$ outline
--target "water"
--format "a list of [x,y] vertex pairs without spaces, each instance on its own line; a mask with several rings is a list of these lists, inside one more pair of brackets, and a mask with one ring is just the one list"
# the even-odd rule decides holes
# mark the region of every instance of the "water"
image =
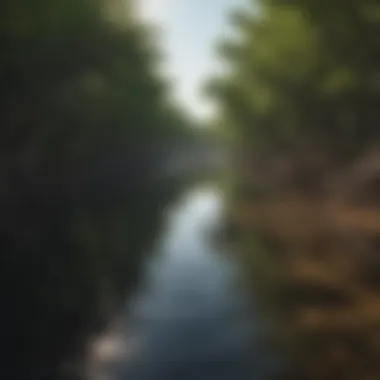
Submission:
[[254,355],[254,319],[248,309],[244,293],[236,286],[237,270],[232,261],[216,248],[212,238],[213,234],[221,224],[223,197],[216,187],[200,187],[187,191],[179,202],[168,211],[166,228],[158,244],[157,253],[148,265],[144,290],[139,293],[132,305],[132,312],[128,316],[128,326],[133,327],[133,335],[127,338],[133,345],[133,351],[128,361],[122,364],[116,371],[116,379],[140,380],[203,379],[234,380],[258,378],[261,360],[258,354]]

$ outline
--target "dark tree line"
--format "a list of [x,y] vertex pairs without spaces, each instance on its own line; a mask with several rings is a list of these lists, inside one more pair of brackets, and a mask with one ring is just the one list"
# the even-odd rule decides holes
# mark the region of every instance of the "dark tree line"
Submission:
[[84,355],[88,339],[104,325],[121,304],[136,282],[143,257],[158,227],[160,211],[167,202],[170,194],[162,187],[158,189],[151,179],[159,159],[156,147],[172,136],[181,136],[186,120],[175,113],[168,100],[169,87],[158,75],[155,68],[160,58],[150,31],[131,17],[123,23],[112,22],[109,17],[109,2],[100,0],[5,0],[0,3],[0,177],[0,192],[1,300],[0,335],[3,349],[0,359],[0,377],[16,379],[51,379],[66,378],[62,366],[69,360],[80,361]]

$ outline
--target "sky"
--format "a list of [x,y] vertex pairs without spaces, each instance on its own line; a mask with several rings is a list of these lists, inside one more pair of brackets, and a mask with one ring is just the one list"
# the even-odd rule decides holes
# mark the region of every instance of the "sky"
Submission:
[[221,37],[227,36],[230,30],[228,25],[227,16],[229,10],[244,4],[247,0],[137,0],[139,5],[139,11],[143,18],[161,27],[162,33],[160,37],[160,43],[167,57],[166,70],[170,78],[174,79],[174,95],[195,117],[206,118],[212,115],[212,104],[200,95],[203,80],[209,77],[218,70],[219,64],[215,54],[214,45]]

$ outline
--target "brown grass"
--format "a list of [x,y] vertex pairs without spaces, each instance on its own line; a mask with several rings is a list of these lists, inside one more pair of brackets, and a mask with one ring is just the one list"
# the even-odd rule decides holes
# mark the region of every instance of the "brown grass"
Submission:
[[[371,237],[380,236],[380,208],[368,208],[356,206],[350,203],[333,199],[313,199],[294,195],[263,201],[244,201],[237,205],[231,217],[246,237],[261,231],[281,242],[280,250],[285,252],[277,262],[281,269],[285,280],[278,296],[278,302],[284,304],[284,315],[278,315],[280,322],[288,332],[288,345],[297,373],[301,373],[304,379],[360,379],[380,378],[380,345],[375,342],[380,336],[380,260],[371,263]],[[367,280],[370,276],[369,271],[378,271],[379,286],[369,286]],[[362,354],[357,353],[354,342],[359,339],[361,343]],[[349,243],[352,239],[366,242],[363,249],[359,250],[360,244]],[[366,360],[372,364],[365,365]],[[256,255],[253,251],[248,255]],[[379,362],[378,366],[372,363]]]

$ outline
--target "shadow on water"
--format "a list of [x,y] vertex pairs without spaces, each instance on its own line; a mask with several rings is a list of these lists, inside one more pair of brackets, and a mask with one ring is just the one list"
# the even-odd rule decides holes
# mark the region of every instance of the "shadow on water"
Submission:
[[[151,251],[150,246],[161,226],[162,212],[185,184],[181,180],[159,181],[142,178],[134,183],[129,180],[128,173],[123,176],[117,174],[103,180],[108,182],[103,188],[79,170],[76,177],[72,170],[67,178],[60,173],[52,179],[37,175],[31,176],[31,184],[17,177],[4,189],[1,206],[3,214],[1,234],[2,257],[1,276],[2,281],[1,294],[3,312],[0,319],[0,333],[5,350],[1,360],[1,373],[4,378],[31,379],[84,379],[83,366],[86,361],[88,342],[102,331],[124,303],[125,296],[136,286],[144,254]],[[100,177],[97,167],[94,169],[96,180]]]

